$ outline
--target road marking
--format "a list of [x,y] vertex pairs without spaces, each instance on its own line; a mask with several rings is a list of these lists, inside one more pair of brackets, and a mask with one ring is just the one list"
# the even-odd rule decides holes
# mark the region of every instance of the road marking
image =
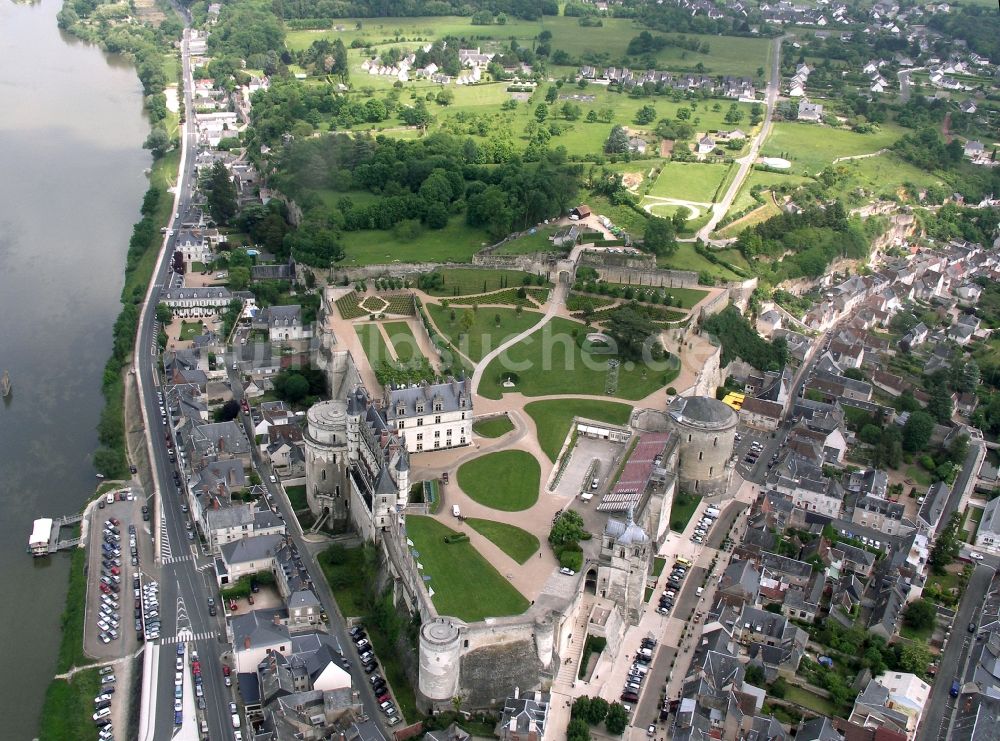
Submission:
[[161,560],[162,563],[169,563],[172,557],[172,553],[169,536],[166,524],[165,516],[161,514],[160,523]]
[[166,645],[174,644],[182,642],[214,640],[219,636],[214,632],[210,632],[194,633],[188,630],[181,630],[176,636],[158,639],[160,643]]
[[189,562],[193,560],[193,557],[190,555],[184,555],[180,556],[169,556],[162,559],[161,563],[165,565],[184,562]]

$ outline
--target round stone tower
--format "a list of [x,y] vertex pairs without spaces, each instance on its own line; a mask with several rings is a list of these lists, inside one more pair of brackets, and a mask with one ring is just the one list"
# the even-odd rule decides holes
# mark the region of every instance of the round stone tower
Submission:
[[462,644],[460,627],[453,620],[440,617],[421,626],[419,645],[419,692],[433,707],[449,703],[459,692],[460,661]]
[[538,657],[543,667],[547,670],[552,662],[554,643],[554,623],[551,612],[544,615],[536,617],[534,623],[534,635]]
[[727,491],[733,469],[731,461],[738,416],[732,408],[718,400],[707,396],[678,397],[669,404],[667,410],[670,424],[679,439],[678,484],[682,490],[708,496],[723,494]]
[[334,400],[321,402],[312,406],[307,412],[307,427],[304,437],[307,486],[307,500],[311,511],[318,515],[323,509],[331,507],[331,500],[341,499],[346,502],[346,490],[344,486],[344,471],[346,466],[347,432],[346,401]]

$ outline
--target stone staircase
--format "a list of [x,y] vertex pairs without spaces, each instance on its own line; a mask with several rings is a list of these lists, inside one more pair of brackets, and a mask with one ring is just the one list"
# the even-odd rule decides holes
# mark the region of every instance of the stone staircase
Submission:
[[585,599],[581,602],[572,630],[572,642],[568,648],[556,676],[556,683],[571,686],[578,676],[580,661],[584,648],[587,625],[592,606],[592,600]]

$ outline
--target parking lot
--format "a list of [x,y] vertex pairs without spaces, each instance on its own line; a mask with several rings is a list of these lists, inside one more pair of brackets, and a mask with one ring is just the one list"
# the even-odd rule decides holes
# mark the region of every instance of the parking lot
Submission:
[[[557,496],[579,497],[581,493],[594,495],[590,502],[596,506],[607,489],[609,477],[613,475],[624,449],[622,444],[582,436],[578,438],[570,459],[554,492]],[[586,478],[595,460],[599,461],[596,476],[598,483],[597,489],[592,487],[592,478]]]
[[[143,520],[142,508],[145,504],[138,484],[103,495],[102,504],[92,508],[88,524],[87,599],[84,627],[84,651],[99,661],[118,658],[134,652],[139,644],[134,624],[133,581],[143,567],[152,564],[152,552],[149,523]],[[134,534],[136,551],[134,558],[131,552],[130,540]]]

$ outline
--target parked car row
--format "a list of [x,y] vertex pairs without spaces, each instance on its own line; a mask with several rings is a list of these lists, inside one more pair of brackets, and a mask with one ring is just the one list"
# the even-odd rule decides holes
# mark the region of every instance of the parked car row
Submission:
[[98,741],[111,741],[114,737],[114,729],[110,718],[111,714],[112,699],[115,691],[116,678],[112,667],[108,666],[100,669],[100,688],[98,694],[94,699],[94,712],[92,717],[98,729]]
[[386,716],[388,726],[394,726],[402,721],[393,702],[385,679],[376,672],[378,665],[372,646],[363,627],[359,625],[351,628],[349,632],[351,639],[354,643],[359,655],[365,673],[370,675],[369,680],[381,710]]
[[648,637],[643,639],[641,645],[629,670],[621,696],[622,701],[628,703],[637,703],[642,686],[649,672],[649,667],[653,658],[653,652],[657,644],[655,639]]
[[159,638],[161,625],[158,598],[158,584],[154,581],[150,581],[141,588],[135,587],[133,591],[135,602],[136,615],[137,621],[141,616],[145,631],[145,640],[155,640]]
[[105,644],[118,639],[120,632],[120,608],[118,595],[121,587],[122,567],[119,544],[121,539],[119,527],[121,522],[115,518],[110,518],[105,521],[103,531],[102,556],[99,585],[100,594],[96,625],[99,631],[98,636],[100,641]]
[[705,538],[715,521],[717,514],[713,514],[713,510],[709,509],[701,518],[696,527],[691,539],[694,543],[699,544],[703,543]]

